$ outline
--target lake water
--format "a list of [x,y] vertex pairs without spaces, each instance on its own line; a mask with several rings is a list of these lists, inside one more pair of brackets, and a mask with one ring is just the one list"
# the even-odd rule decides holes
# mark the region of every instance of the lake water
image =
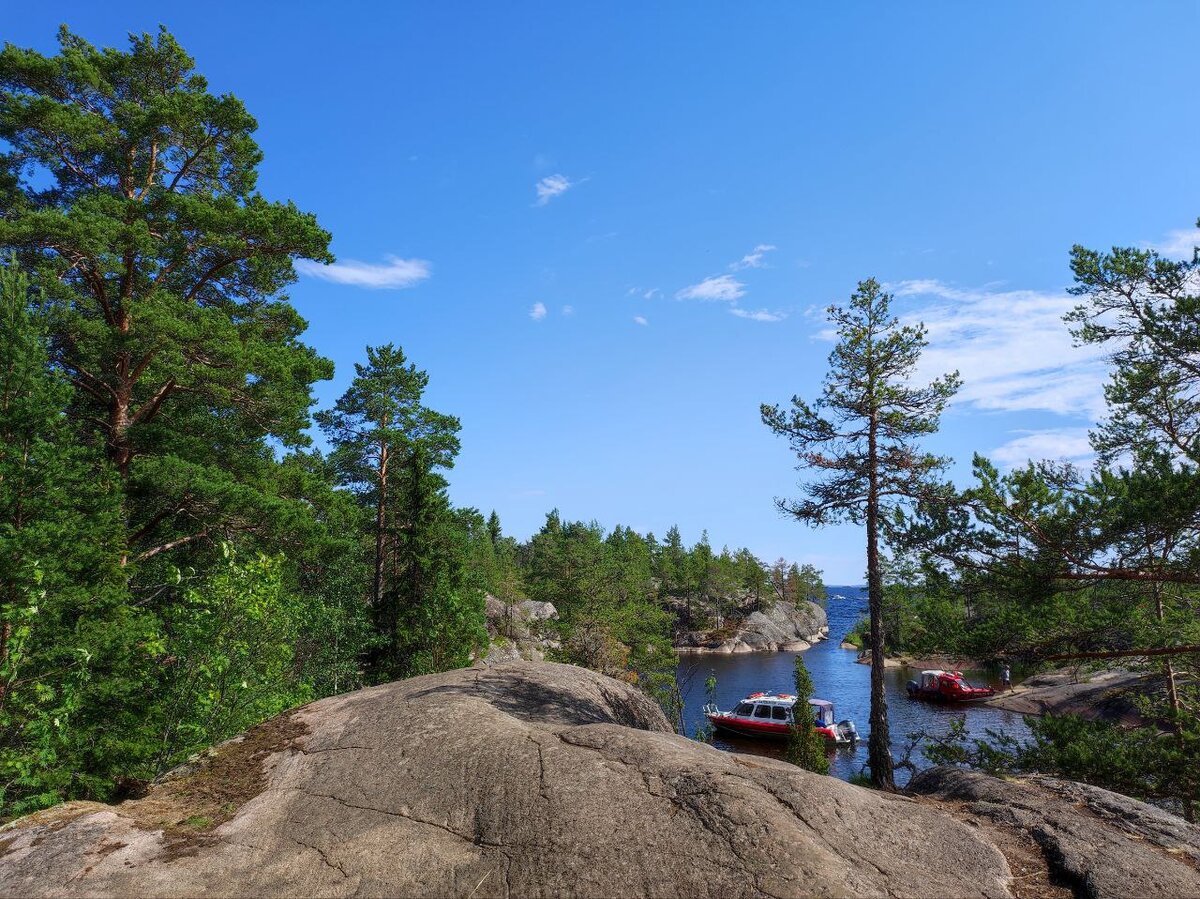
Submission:
[[[829,638],[802,653],[814,684],[814,696],[834,702],[837,721],[848,717],[855,722],[861,739],[854,748],[830,750],[831,774],[846,780],[866,763],[870,702],[870,667],[857,663],[857,652],[840,648],[842,637],[867,610],[866,590],[862,587],[828,587]],[[727,655],[681,655],[678,674],[685,699],[684,718],[688,736],[704,725],[705,680],[710,673],[717,677],[716,703],[727,711],[748,694],[756,691],[793,692],[794,652]],[[898,758],[910,733],[920,730],[940,734],[947,732],[953,719],[965,713],[970,734],[983,738],[986,728],[1024,739],[1029,733],[1021,715],[985,706],[951,706],[912,700],[906,695],[905,684],[917,675],[908,668],[888,668],[885,673],[890,730],[894,756]],[[781,743],[718,736],[713,745],[728,751],[782,756]],[[998,685],[997,672],[963,671],[970,683]],[[929,764],[918,751],[912,759],[921,767]],[[897,782],[907,782],[907,771],[896,770]]]

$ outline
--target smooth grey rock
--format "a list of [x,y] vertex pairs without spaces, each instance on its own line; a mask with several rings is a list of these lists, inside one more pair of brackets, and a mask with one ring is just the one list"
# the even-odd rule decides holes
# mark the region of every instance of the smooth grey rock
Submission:
[[489,593],[485,595],[485,614],[489,622],[493,620],[506,618],[509,614],[510,606],[492,594]]
[[1147,724],[1136,705],[1138,695],[1153,689],[1162,680],[1156,676],[1119,669],[1082,674],[1078,679],[1069,671],[1056,671],[1028,678],[1013,690],[999,693],[986,703],[1008,710],[1024,714],[1076,714],[1089,719],[1107,721],[1128,726],[1138,726]]
[[1002,825],[1025,831],[1040,846],[1052,871],[1073,887],[1079,895],[1090,897],[1176,897],[1192,899],[1200,894],[1200,829],[1148,804],[1095,787],[1037,775],[1017,781],[1003,780],[977,772],[942,766],[920,772],[909,782],[909,792],[967,803],[968,811]]
[[558,612],[553,603],[530,600],[525,600],[518,605],[526,621],[541,621],[558,619]]
[[490,642],[488,650],[482,659],[485,663],[492,664],[523,659],[538,661],[543,660],[548,652],[559,648],[560,644],[552,630],[545,623],[557,620],[558,614],[556,607],[551,603],[526,600],[510,605],[489,593],[485,597],[485,613]]
[[[974,830],[934,808],[849,785],[772,759],[731,755],[673,734],[657,705],[627,684],[576,667],[519,662],[422,677],[325,699],[262,726],[287,737],[276,749],[252,757],[262,770],[261,788],[204,839],[182,844],[150,823],[166,813],[161,795],[109,807],[78,803],[15,822],[0,833],[0,896],[234,896],[1007,896],[1010,873],[1003,855]],[[205,757],[199,768],[170,781],[176,791],[230,754],[272,744],[255,729]]]

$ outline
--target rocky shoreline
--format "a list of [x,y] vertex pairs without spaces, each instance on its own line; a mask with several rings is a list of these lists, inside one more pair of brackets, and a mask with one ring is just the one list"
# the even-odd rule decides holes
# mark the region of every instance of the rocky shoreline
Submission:
[[[679,654],[735,654],[757,652],[801,651],[828,637],[828,623],[824,609],[815,603],[803,602],[798,605],[776,603],[765,609],[753,611],[726,629],[705,631],[685,631],[675,634],[674,647]],[[552,651],[562,648],[555,631],[559,613],[553,603],[528,600],[509,603],[489,594],[484,598],[489,645],[481,660],[493,665],[517,660],[544,661]]]
[[986,701],[987,705],[1029,715],[1078,715],[1090,720],[1104,721],[1128,727],[1144,726],[1148,723],[1137,708],[1136,698],[1160,686],[1160,678],[1144,673],[1117,669],[1078,674],[1070,670],[1061,670],[1033,676],[1018,684],[1010,691],[1005,691]]
[[[1031,676],[1013,687],[979,703],[1025,715],[1077,715],[1089,720],[1103,721],[1127,727],[1145,726],[1149,723],[1138,709],[1137,699],[1161,687],[1161,678],[1148,673],[1114,669],[1080,673],[1075,669],[1062,669]],[[987,667],[979,660],[960,656],[934,655],[919,657],[901,654],[884,658],[885,668],[933,669],[967,671],[981,671]],[[841,648],[850,651],[859,651],[858,664],[870,665],[870,654],[843,640]]]
[[824,609],[814,603],[802,602],[795,606],[777,602],[768,608],[752,612],[738,623],[731,631],[706,631],[684,632],[675,639],[675,650],[682,654],[735,654],[755,652],[801,651],[828,637],[828,622]]

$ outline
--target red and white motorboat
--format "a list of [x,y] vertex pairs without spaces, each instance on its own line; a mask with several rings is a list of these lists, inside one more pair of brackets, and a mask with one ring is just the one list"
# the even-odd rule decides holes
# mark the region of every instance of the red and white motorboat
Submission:
[[966,682],[960,671],[922,670],[919,680],[908,681],[907,692],[911,698],[942,702],[967,702],[985,699],[994,695],[996,691],[991,687],[982,687],[974,686]]
[[[731,711],[722,711],[710,703],[703,708],[706,717],[716,730],[739,736],[772,739],[788,738],[793,726],[793,714],[796,696],[788,694],[770,694],[757,691],[745,698]],[[857,732],[854,723],[848,719],[835,723],[834,705],[826,700],[812,698],[809,702],[816,730],[834,744],[849,744],[857,741]]]

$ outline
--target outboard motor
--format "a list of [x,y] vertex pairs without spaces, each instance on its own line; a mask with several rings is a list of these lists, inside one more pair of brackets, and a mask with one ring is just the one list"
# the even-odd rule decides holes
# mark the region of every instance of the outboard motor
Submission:
[[837,729],[840,736],[844,739],[852,743],[857,741],[858,737],[856,727],[852,720],[845,719],[837,724]]
[[906,687],[907,693],[911,696],[915,694],[919,690],[919,685],[918,681],[914,680],[908,680]]

